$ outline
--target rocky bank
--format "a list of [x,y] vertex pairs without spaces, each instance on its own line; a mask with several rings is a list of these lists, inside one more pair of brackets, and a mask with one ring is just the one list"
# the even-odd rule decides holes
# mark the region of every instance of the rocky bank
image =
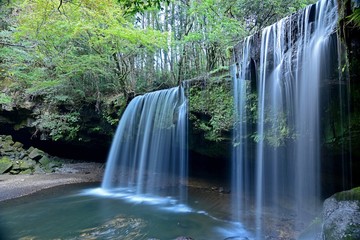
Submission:
[[53,157],[41,150],[33,147],[26,149],[23,148],[23,144],[19,142],[14,142],[10,135],[0,135],[0,174],[8,173],[13,175],[20,174],[47,173],[55,172],[59,170],[62,165],[62,160],[56,157]]
[[51,156],[43,151],[39,149],[32,147],[25,149],[22,143],[13,141],[12,137],[8,135],[0,135],[0,201],[2,201],[27,195],[44,189],[61,185],[90,182],[101,182],[105,165],[103,163],[87,162],[80,162]]

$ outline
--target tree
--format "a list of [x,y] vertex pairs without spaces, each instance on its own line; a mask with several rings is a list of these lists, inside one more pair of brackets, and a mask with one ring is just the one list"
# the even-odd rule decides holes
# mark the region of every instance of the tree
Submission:
[[[117,99],[125,105],[134,95],[162,88],[176,86],[184,80],[207,74],[217,69],[226,69],[230,58],[227,50],[236,44],[239,40],[301,7],[310,0],[281,1],[277,0],[256,0],[251,2],[243,0],[78,0],[65,1],[38,0],[26,0],[22,1],[11,1],[2,6],[0,42],[0,77],[3,90],[1,97],[7,103],[11,99],[38,100],[43,103],[43,109],[36,114],[38,124],[60,120],[75,126],[79,120],[75,117],[85,105],[94,105],[95,110],[110,122],[115,123],[115,119],[105,114],[102,104],[109,99]],[[54,129],[55,124],[42,124]],[[45,117],[45,113],[53,115]]]
[[131,14],[142,13],[147,10],[151,8],[156,8],[160,10],[162,9],[162,5],[163,3],[168,4],[170,3],[170,0],[118,0],[119,3],[121,3],[125,10],[125,14]]
[[[79,0],[64,2],[59,6],[52,1],[45,0],[25,1],[22,7],[22,12],[18,29],[17,37],[19,41],[25,38],[36,43],[37,54],[44,57],[55,71],[57,78],[69,80],[69,85],[76,85],[77,90],[94,86],[98,96],[100,88],[121,90],[126,97],[133,87],[129,78],[133,57],[142,52],[146,51],[153,52],[155,48],[162,47],[165,43],[166,37],[159,32],[151,29],[139,29],[123,17],[123,10],[117,5],[116,1],[108,0],[99,1],[91,0]],[[80,81],[84,81],[83,87],[78,86]]]
[[2,32],[3,36],[7,34],[8,47],[1,49],[3,66],[6,70],[6,79],[12,82],[13,91],[20,91],[25,95],[24,99],[42,99],[46,107],[39,112],[35,123],[38,127],[43,126],[57,126],[46,122],[57,121],[59,112],[69,117],[60,119],[72,119],[71,124],[76,124],[74,113],[79,112],[83,105],[94,104],[97,112],[101,113],[100,107],[102,102],[111,96],[120,94],[125,103],[135,94],[137,82],[132,77],[132,73],[136,67],[134,60],[138,54],[145,52],[149,54],[166,44],[166,35],[150,28],[142,29],[136,26],[123,17],[123,11],[116,1],[108,0],[99,1],[93,0],[78,0],[63,2],[60,6],[58,2],[48,0],[39,0],[35,1],[26,1],[16,6],[16,16],[17,22],[6,31]]

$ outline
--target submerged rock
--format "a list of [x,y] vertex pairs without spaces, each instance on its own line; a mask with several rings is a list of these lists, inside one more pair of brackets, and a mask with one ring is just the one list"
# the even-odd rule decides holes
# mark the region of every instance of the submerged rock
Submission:
[[125,216],[119,215],[101,225],[97,227],[82,230],[79,237],[74,238],[74,240],[87,239],[121,239],[125,240],[140,239],[144,239],[145,237],[142,231],[146,227],[146,223],[143,219],[137,218],[130,218]]
[[360,239],[360,187],[351,190],[338,193],[329,198],[324,202],[323,213],[323,225],[322,238],[329,240],[343,240],[341,239],[351,240]]

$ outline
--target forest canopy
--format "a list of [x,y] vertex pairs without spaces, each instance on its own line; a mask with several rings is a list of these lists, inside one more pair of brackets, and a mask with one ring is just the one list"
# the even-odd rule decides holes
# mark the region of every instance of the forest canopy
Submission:
[[92,106],[108,123],[115,124],[120,113],[111,115],[106,106],[111,102],[123,106],[135,95],[158,89],[175,86],[184,80],[200,76],[217,69],[227,67],[229,63],[230,55],[228,50],[243,38],[315,1],[309,0],[232,0],[226,1],[216,0],[38,0],[9,0],[0,2],[0,83],[1,87],[0,104],[8,106],[15,106],[27,101],[40,101],[43,105],[35,113],[36,120],[33,124],[36,129],[47,133],[53,140],[76,138],[79,130],[80,113],[84,106]]

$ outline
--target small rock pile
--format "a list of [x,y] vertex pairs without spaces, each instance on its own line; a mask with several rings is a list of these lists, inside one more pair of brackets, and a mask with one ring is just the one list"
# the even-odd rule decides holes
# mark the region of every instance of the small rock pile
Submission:
[[19,142],[14,142],[11,136],[7,135],[0,135],[0,174],[8,173],[11,174],[22,174],[45,173],[49,173],[54,172],[61,166],[61,162],[56,158],[51,156],[39,149],[32,147],[26,150],[23,148],[23,144]]

